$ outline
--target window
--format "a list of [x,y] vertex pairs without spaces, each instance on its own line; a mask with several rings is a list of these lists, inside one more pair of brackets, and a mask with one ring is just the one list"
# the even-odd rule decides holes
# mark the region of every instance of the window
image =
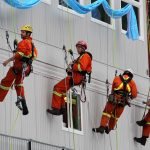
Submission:
[[[67,113],[67,97],[64,97],[65,103],[65,107],[66,105],[65,110],[63,116],[63,127],[70,130],[70,129],[74,129],[76,131],[82,131],[82,121],[81,112],[81,108],[80,95],[73,92],[72,93],[72,99],[69,98],[68,107],[69,105],[69,111]],[[70,118],[69,116],[68,118],[68,114],[71,116],[72,113],[72,120],[71,117]],[[70,101],[72,100],[72,107]],[[72,110],[71,112],[70,110],[71,108]]]
[[[127,30],[127,15],[126,15],[122,17],[122,28],[123,30]],[[133,6],[136,16],[137,20],[138,28],[139,30],[139,9],[137,7]],[[121,8],[125,7],[127,4],[127,3],[122,1],[121,4]]]
[[[94,18],[101,21],[106,23],[111,24],[111,19],[105,12],[102,5],[100,5],[100,6],[93,10],[92,13],[92,18]],[[97,0],[91,0],[91,3],[95,2]],[[110,4],[110,0],[108,0],[109,5]]]
[[[121,3],[121,8],[122,8],[128,4],[130,4],[128,3],[132,4],[134,9],[137,20],[137,23],[140,36],[140,39],[144,39],[144,34],[143,36],[144,32],[143,19],[143,1],[137,0],[122,0]],[[127,28],[127,15],[126,15],[122,17],[122,30],[125,30],[126,32]]]
[[[59,0],[58,2],[59,2],[58,8],[64,11],[68,12],[72,14],[74,14],[81,17],[85,17],[83,16],[85,15],[77,13],[76,11],[72,10],[72,8],[67,5],[63,0]],[[81,4],[85,4],[82,2],[85,0],[75,0]]]
[[[70,9],[73,9],[69,7],[63,0],[59,0],[59,5],[61,5]],[[81,1],[77,0],[75,1],[79,2]]]

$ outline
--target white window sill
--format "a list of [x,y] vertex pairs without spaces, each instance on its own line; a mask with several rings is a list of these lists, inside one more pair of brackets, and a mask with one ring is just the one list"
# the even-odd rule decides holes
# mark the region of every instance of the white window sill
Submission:
[[62,125],[62,130],[68,132],[69,132],[80,135],[84,135],[83,132],[84,131],[80,131],[75,129],[67,128],[63,126]]
[[[92,17],[91,16],[91,21],[101,25],[109,28],[115,30],[115,25],[109,24],[105,22],[99,20]],[[112,21],[111,20],[111,22],[112,22]]]
[[[144,41],[144,37],[143,36],[139,36],[139,39],[137,40]],[[127,34],[125,33],[128,32],[122,29],[121,33],[123,34]]]
[[51,0],[42,0],[43,3],[51,5],[49,4],[51,4]]
[[76,12],[73,10],[61,5],[58,5],[58,8],[66,12],[68,12],[75,15],[80,17],[84,17],[85,15],[84,14],[80,14]]

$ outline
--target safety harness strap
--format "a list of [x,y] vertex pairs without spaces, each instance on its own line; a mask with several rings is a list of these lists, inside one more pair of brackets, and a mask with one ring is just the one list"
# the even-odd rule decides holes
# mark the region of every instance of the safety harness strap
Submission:
[[145,123],[148,125],[150,125],[150,122]]
[[132,79],[133,78],[128,77],[128,79],[127,80],[122,77],[124,76],[120,75],[119,76],[120,78],[123,83],[123,88],[124,92],[128,93],[129,92],[131,91],[126,92],[126,88],[128,84]]

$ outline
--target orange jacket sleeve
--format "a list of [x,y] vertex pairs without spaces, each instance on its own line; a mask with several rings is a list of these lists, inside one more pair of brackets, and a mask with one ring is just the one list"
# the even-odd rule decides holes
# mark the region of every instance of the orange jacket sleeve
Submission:
[[84,71],[91,72],[91,61],[92,61],[90,56],[86,53],[84,55],[83,53],[83,57],[82,55],[78,62],[73,65],[73,71],[80,71],[78,72]]
[[138,94],[137,89],[137,87],[134,81],[135,80],[132,80],[129,82],[129,86],[131,87],[131,94],[132,98],[136,98],[137,96],[137,92]]
[[38,53],[37,49],[35,47],[34,52],[34,59],[37,59]]

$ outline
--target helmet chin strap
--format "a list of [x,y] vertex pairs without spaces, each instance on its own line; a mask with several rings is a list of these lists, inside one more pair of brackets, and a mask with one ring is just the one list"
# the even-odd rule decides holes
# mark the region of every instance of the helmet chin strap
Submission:
[[23,38],[22,36],[22,39],[26,39],[30,37],[30,36],[26,34]]

